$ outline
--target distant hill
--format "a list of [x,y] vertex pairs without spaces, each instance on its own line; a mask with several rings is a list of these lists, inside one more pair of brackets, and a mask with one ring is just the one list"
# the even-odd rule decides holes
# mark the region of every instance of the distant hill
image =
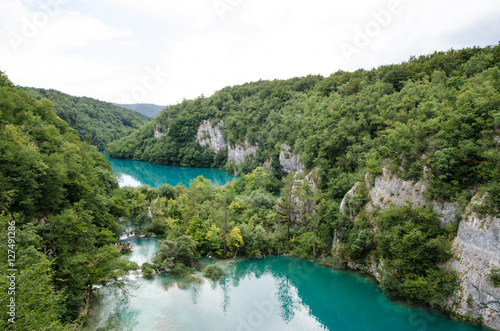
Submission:
[[152,119],[156,117],[165,107],[166,106],[162,106],[151,104],[115,104],[118,106],[132,110],[147,116]]
[[104,150],[109,143],[128,135],[150,120],[148,117],[132,110],[109,103],[86,97],[76,97],[54,90],[50,90],[26,87],[25,89],[37,99],[46,98],[55,103],[55,110],[57,115],[77,131],[79,137],[82,141],[86,140],[92,144],[98,147],[99,150]]

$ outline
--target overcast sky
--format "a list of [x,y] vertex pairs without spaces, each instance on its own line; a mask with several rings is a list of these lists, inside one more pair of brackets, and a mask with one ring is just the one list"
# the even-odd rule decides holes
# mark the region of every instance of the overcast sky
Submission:
[[497,45],[500,40],[500,1],[496,0],[344,0],[96,0],[0,0],[0,68],[17,85],[56,89],[75,96],[87,96],[110,102],[171,104],[202,95],[208,96],[223,87],[263,79],[283,79],[312,74],[327,76],[340,69],[351,71],[361,68],[369,69],[385,64],[398,63],[408,60],[410,56],[475,46]]

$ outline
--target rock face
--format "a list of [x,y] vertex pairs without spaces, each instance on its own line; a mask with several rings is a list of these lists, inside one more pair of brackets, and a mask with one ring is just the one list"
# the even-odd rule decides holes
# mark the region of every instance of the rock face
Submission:
[[500,268],[500,217],[482,216],[472,211],[472,205],[482,203],[478,197],[474,197],[468,207],[464,219],[460,222],[458,233],[453,243],[452,250],[453,257],[449,265],[456,270],[459,277],[460,288],[455,302],[450,301],[449,308],[460,314],[474,318],[481,318],[484,324],[500,331],[500,288],[495,288],[489,277],[493,268]]
[[[452,258],[442,267],[450,267],[456,270],[459,280],[459,290],[456,297],[450,299],[447,308],[461,315],[477,319],[481,319],[484,324],[500,331],[500,288],[495,288],[489,277],[493,268],[500,268],[500,218],[496,216],[482,216],[473,211],[473,205],[482,203],[484,199],[476,196],[470,203],[464,213],[458,206],[448,202],[426,201],[424,195],[426,188],[425,181],[406,181],[389,174],[385,168],[382,175],[377,177],[373,182],[368,174],[363,182],[357,182],[345,196],[339,210],[346,215],[350,213],[347,202],[349,198],[357,193],[361,187],[367,186],[368,200],[364,207],[367,212],[377,206],[383,209],[388,208],[392,205],[399,206],[410,204],[414,207],[432,204],[434,210],[439,216],[442,226],[456,220],[458,215],[463,215],[463,219],[460,223],[458,233],[452,245]],[[363,266],[349,261],[345,261],[349,268],[364,271],[373,275],[379,279],[380,276],[377,271],[380,261],[376,261],[371,254]],[[336,252],[337,237],[344,235],[335,233],[331,251]]]
[[279,158],[280,163],[283,168],[285,172],[294,174],[299,172],[303,172],[304,168],[304,167],[300,162],[300,155],[294,155],[289,152],[293,149],[291,147],[285,144],[284,143],[281,147]]
[[[365,183],[368,190],[369,200],[364,208],[369,211],[376,207],[380,207],[382,210],[394,206],[401,206],[410,205],[415,208],[423,207],[431,203],[435,212],[437,213],[441,221],[441,226],[443,227],[456,220],[456,215],[461,212],[460,208],[450,202],[426,201],[424,193],[427,188],[423,180],[416,181],[406,181],[401,179],[394,175],[390,174],[387,168],[384,168],[382,176],[377,176],[373,184],[369,173],[365,177]],[[348,199],[357,191],[361,183],[356,183],[354,187],[348,192],[342,201],[340,207],[341,213],[346,214],[347,210],[346,204]]]
[[381,176],[376,177],[373,187],[368,186],[368,177],[364,178],[367,183],[367,187],[369,187],[369,194],[370,200],[365,208],[369,211],[373,209],[374,207],[379,206],[383,209],[390,207],[391,205],[398,206],[402,206],[410,204],[414,207],[422,207],[428,204],[427,203],[423,194],[426,188],[422,180],[416,182],[403,180],[391,174],[385,167]]
[[359,188],[361,185],[360,181],[359,183],[358,181],[346,194],[343,199],[340,205],[340,213],[345,214],[348,212],[347,207],[347,202],[350,197],[352,197]]
[[221,128],[225,123],[222,121],[218,122],[214,128],[209,120],[204,120],[198,129],[196,141],[203,146],[208,145],[209,148],[216,153],[227,148],[227,144],[222,133]]
[[[291,222],[295,223],[300,221],[300,193],[299,188],[306,182],[313,193],[317,188],[320,181],[319,171],[320,167],[317,167],[312,170],[302,179],[298,179],[294,176],[292,183],[292,198],[291,196],[292,204],[292,209]],[[282,199],[282,197],[279,198]]]
[[255,155],[258,149],[258,146],[249,145],[248,139],[245,139],[243,146],[235,145],[234,147],[227,143],[221,129],[224,125],[224,121],[219,121],[214,127],[210,120],[204,120],[198,129],[196,141],[202,146],[206,146],[216,153],[227,148],[228,154],[228,159],[237,164],[243,163],[247,157]]
[[231,145],[228,145],[228,159],[237,164],[242,163],[244,162],[247,157],[255,155],[258,149],[258,145],[254,146],[249,144],[248,139],[245,139],[244,144],[243,146],[237,145],[236,144],[233,148]]
[[[159,131],[161,127],[162,127],[160,123],[157,123],[156,126],[154,133],[154,138],[158,139],[162,138],[162,137],[167,135],[167,133],[164,133]],[[168,130],[167,131],[168,133]]]

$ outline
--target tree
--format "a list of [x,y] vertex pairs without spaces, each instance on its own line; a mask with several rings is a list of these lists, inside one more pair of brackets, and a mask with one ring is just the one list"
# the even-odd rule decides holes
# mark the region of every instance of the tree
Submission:
[[236,251],[245,244],[244,243],[241,233],[241,231],[238,227],[234,227],[229,234],[226,239],[227,243],[227,245],[231,251]]
[[222,223],[222,230],[223,236],[222,240],[223,244],[223,257],[226,258],[227,254],[227,237],[230,230],[229,220],[230,216],[230,211],[229,207],[234,199],[234,191],[232,186],[226,186],[221,189],[220,194],[217,198],[219,209],[220,207],[217,217]]
[[295,181],[293,175],[289,174],[284,180],[284,186],[282,190],[280,198],[278,200],[277,206],[281,221],[281,223],[285,223],[287,228],[287,245],[289,244],[289,240],[290,226],[292,221],[293,215],[295,208],[295,204],[294,187]]
[[298,206],[300,219],[306,230],[312,232],[313,236],[312,244],[313,246],[313,256],[317,255],[316,254],[316,229],[318,225],[318,216],[317,203],[316,201],[317,197],[315,193],[311,188],[308,181],[305,178],[302,183],[297,187],[298,195]]

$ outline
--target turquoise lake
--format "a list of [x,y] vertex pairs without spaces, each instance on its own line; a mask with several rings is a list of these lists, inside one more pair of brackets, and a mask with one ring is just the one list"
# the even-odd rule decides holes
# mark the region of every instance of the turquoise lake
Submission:
[[175,166],[158,165],[142,161],[137,161],[113,158],[105,156],[112,166],[114,174],[120,174],[119,179],[120,187],[127,186],[137,187],[143,185],[148,185],[152,187],[158,187],[165,183],[174,186],[178,184],[189,186],[189,182],[200,175],[207,179],[211,180],[213,184],[223,185],[228,182],[237,177],[227,173],[223,170],[206,168],[191,168]]
[[[226,275],[217,282],[204,278],[199,271],[189,278],[180,278],[164,275],[146,279],[138,275],[131,275],[126,286],[128,293],[124,294],[112,285],[100,289],[93,301],[87,330],[301,330],[338,330],[409,331],[482,330],[471,325],[451,320],[444,316],[427,310],[396,303],[386,298],[373,279],[354,272],[334,270],[303,259],[280,256],[272,256],[267,258],[217,262],[226,270]],[[140,264],[152,259],[158,241],[154,238],[132,238],[131,242],[135,251],[126,257]],[[203,262],[211,262],[207,258]]]
[[[138,272],[130,275],[124,288],[120,289],[113,285],[101,287],[93,298],[87,326],[88,330],[237,330],[245,331],[260,330],[308,330],[433,331],[454,330],[463,331],[486,330],[476,326],[452,320],[443,315],[422,308],[412,307],[389,300],[378,287],[374,278],[350,271],[336,270],[302,259],[283,256],[272,256],[260,259],[246,259],[227,261],[216,261],[204,258],[199,270],[207,263],[217,263],[226,270],[226,275],[216,282],[203,277],[200,271],[190,277],[178,278],[167,275],[157,275],[150,279],[143,278]],[[162,170],[160,166],[115,159],[112,163],[114,172],[128,173],[142,183],[157,186],[163,184],[162,180],[156,181],[155,168],[163,178],[175,177],[174,181],[184,178],[188,182],[202,173],[206,169],[193,169],[178,176],[165,174],[170,170]],[[143,238],[129,237],[134,251],[124,257],[139,264],[152,261],[159,241],[155,238]],[[230,180],[222,174],[216,173],[220,181]],[[193,177],[185,178],[189,172]]]

